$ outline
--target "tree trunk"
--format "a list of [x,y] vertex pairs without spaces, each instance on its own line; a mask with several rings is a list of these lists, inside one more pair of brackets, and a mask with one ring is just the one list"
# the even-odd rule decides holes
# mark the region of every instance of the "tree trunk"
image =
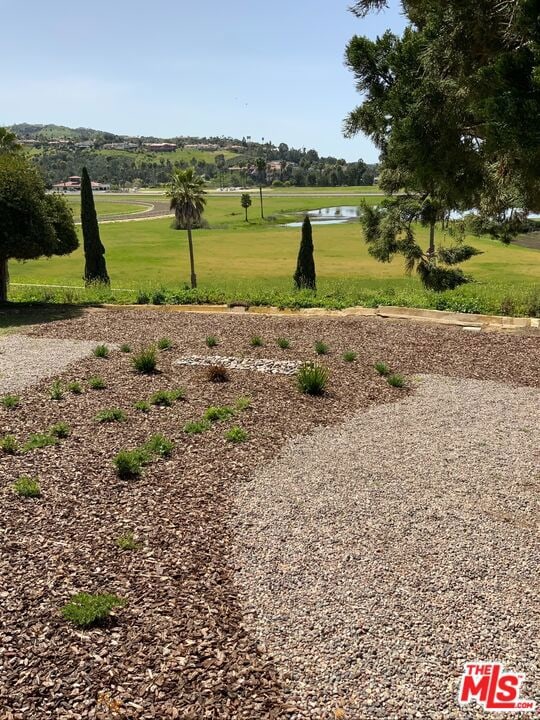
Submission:
[[8,266],[8,262],[7,258],[0,258],[0,303],[4,303],[7,302],[7,296],[9,279]]
[[435,254],[435,221],[434,219],[430,221],[429,242],[428,256],[431,260]]
[[247,207],[245,207],[245,222],[248,222],[248,214]]
[[189,224],[187,228],[188,238],[188,242],[190,259],[191,279],[191,286],[194,290],[197,286],[197,280],[195,272],[194,257],[193,247],[192,234],[191,226]]
[[263,186],[259,186],[260,198],[261,216],[262,219],[264,219],[263,199],[262,187]]

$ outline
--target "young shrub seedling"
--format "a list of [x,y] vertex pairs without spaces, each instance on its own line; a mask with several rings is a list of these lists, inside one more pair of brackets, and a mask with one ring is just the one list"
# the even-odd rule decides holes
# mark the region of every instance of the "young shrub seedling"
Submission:
[[143,446],[142,451],[152,456],[156,455],[160,457],[169,457],[171,454],[174,447],[174,442],[166,438],[161,434],[156,434],[149,439]]
[[136,540],[132,531],[127,531],[118,537],[115,542],[119,549],[126,551],[136,550],[139,548],[139,544]]
[[225,420],[234,415],[234,409],[228,406],[211,406],[206,410],[204,414],[203,419],[211,422],[215,422]]
[[248,439],[249,435],[245,430],[238,426],[234,426],[225,433],[225,437],[228,442],[236,443],[240,443],[244,442]]
[[386,376],[390,375],[391,369],[385,362],[379,361],[374,364],[375,371],[376,370],[380,376]]
[[299,367],[296,377],[299,390],[304,394],[318,396],[324,394],[327,384],[329,376],[329,369],[311,362],[307,362]]
[[117,408],[110,409],[105,409],[97,413],[95,417],[95,421],[99,423],[104,423],[121,422],[126,420],[126,415],[121,409]]
[[168,350],[172,348],[173,347],[173,343],[170,339],[165,337],[160,339],[157,344],[158,349],[163,350]]
[[16,493],[22,497],[31,498],[37,498],[41,496],[41,491],[39,483],[36,479],[28,476],[22,476],[14,483],[13,488]]
[[290,342],[288,339],[280,337],[281,338],[277,338],[277,344],[279,348],[284,349],[289,349],[290,347]]
[[62,613],[64,618],[81,628],[87,628],[101,623],[109,617],[112,610],[116,607],[121,607],[125,605],[125,601],[114,594],[100,594],[78,593],[71,598],[70,602],[65,605],[62,609]]
[[0,449],[6,454],[13,455],[17,454],[19,447],[16,439],[14,435],[7,434],[0,441]]
[[351,363],[357,360],[357,353],[353,351],[346,351],[343,355],[343,360],[346,362]]
[[251,407],[252,401],[249,396],[241,396],[234,402],[234,410],[237,412],[241,412],[246,410]]
[[12,410],[19,406],[20,402],[20,397],[16,395],[8,394],[0,398],[0,404],[6,409]]
[[77,395],[82,394],[83,390],[81,383],[77,381],[71,381],[67,386],[67,390],[73,394]]
[[207,368],[206,375],[208,381],[215,383],[224,383],[230,381],[230,376],[228,371],[226,367],[222,365],[213,365]]
[[109,348],[104,344],[100,344],[95,347],[93,351],[93,354],[95,357],[105,359],[109,357]]
[[156,358],[156,348],[152,346],[143,349],[132,358],[132,363],[134,368],[138,373],[145,374],[151,374],[155,371],[157,363]]
[[199,421],[192,421],[185,424],[183,429],[185,433],[190,434],[199,434],[209,430],[211,426],[210,422],[203,420]]
[[133,450],[123,450],[118,453],[113,460],[113,461],[118,477],[122,479],[129,479],[139,477],[141,473],[143,464],[148,460],[147,456],[139,449]]
[[52,426],[49,431],[50,435],[57,438],[62,439],[67,438],[70,434],[71,430],[69,425],[65,421],[60,421]]
[[50,433],[36,433],[31,435],[21,449],[22,453],[30,452],[33,450],[38,449],[57,444],[59,439]]
[[131,347],[129,344],[125,343],[120,346],[120,350],[122,353],[126,353],[126,354],[131,352]]
[[251,337],[250,342],[251,346],[254,347],[261,347],[265,344],[261,336],[256,335]]
[[314,346],[315,350],[315,352],[319,355],[324,355],[328,354],[329,350],[328,345],[321,341],[317,341]]
[[172,406],[175,401],[185,398],[185,392],[181,387],[179,389],[171,391],[160,390],[153,394],[150,399],[150,403],[157,406],[164,407],[168,407]]
[[106,388],[106,384],[102,378],[98,376],[94,376],[90,378],[89,378],[88,382],[89,386],[92,390],[101,390]]
[[50,398],[55,401],[60,401],[63,397],[63,392],[62,387],[60,381],[56,380],[52,385],[50,391]]
[[137,401],[134,406],[135,408],[141,412],[146,413],[150,411],[150,403],[147,401],[141,400],[143,401]]
[[216,347],[218,345],[218,341],[216,337],[212,335],[207,337],[206,336],[205,342],[208,348]]
[[397,388],[403,388],[405,385],[405,378],[400,374],[392,374],[387,377],[387,381],[390,386]]

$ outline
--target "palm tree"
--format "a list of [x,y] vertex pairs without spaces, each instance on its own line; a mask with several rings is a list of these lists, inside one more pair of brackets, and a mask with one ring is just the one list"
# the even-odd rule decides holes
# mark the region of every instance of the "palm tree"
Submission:
[[6,128],[0,126],[0,153],[10,153],[15,152],[21,149],[21,145],[18,143],[17,136],[12,132]]
[[191,274],[191,288],[197,288],[197,281],[195,271],[192,235],[192,228],[199,224],[206,204],[205,192],[204,188],[205,184],[204,178],[195,174],[193,167],[183,170],[177,169],[173,174],[167,194],[170,199],[170,209],[174,210],[178,227],[187,229]]
[[264,219],[263,197],[262,190],[262,183],[266,176],[266,160],[262,157],[258,157],[255,161],[255,166],[257,171],[257,175],[259,183],[260,202],[261,212],[261,218]]

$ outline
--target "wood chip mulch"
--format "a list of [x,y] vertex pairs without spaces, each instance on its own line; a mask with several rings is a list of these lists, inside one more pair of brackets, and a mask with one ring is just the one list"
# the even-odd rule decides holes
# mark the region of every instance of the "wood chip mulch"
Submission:
[[[468,335],[459,329],[371,319],[311,319],[156,313],[143,311],[107,310],[82,313],[80,317],[25,328],[28,334],[47,338],[103,339],[112,344],[130,343],[134,350],[166,335],[175,347],[159,353],[158,373],[140,377],[131,369],[131,355],[115,351],[109,359],[85,358],[58,377],[64,382],[79,380],[86,389],[82,395],[65,394],[61,402],[49,399],[50,378],[21,393],[21,406],[13,411],[0,408],[0,436],[11,433],[21,441],[63,419],[71,426],[72,434],[57,445],[14,456],[0,455],[0,720],[39,720],[47,718],[236,718],[240,719],[293,718],[297,713],[265,648],[245,629],[231,560],[228,516],[235,487],[248,481],[254,470],[273,458],[288,438],[340,420],[351,411],[402,398],[406,390],[393,389],[373,371],[373,362],[383,360],[403,374],[428,373],[500,380],[523,385],[539,385],[540,343],[532,336]],[[332,352],[319,360],[332,370],[329,393],[320,399],[300,395],[290,377],[231,370],[231,382],[217,385],[207,381],[204,368],[174,365],[179,356],[203,353],[293,360],[316,359],[314,341],[325,340]],[[59,611],[73,594],[80,591],[116,593],[128,601],[105,626],[83,631],[68,625]],[[175,440],[172,456],[145,467],[142,478],[127,482],[116,477],[111,460],[120,449],[138,446],[156,432]],[[252,397],[252,407],[198,436],[183,432],[185,422],[199,419],[207,406],[231,404],[242,394]],[[146,414],[134,409],[135,401],[148,399],[154,391],[184,387],[187,397],[170,408],[153,408]],[[11,486],[20,475],[38,476],[43,494],[39,500],[18,498]],[[125,423],[97,424],[93,418],[99,410],[120,407],[129,416]],[[249,441],[238,445],[225,441],[224,432],[237,423],[249,433]],[[138,550],[120,551],[115,540],[129,530],[136,534]],[[108,385],[101,391],[88,390],[87,379],[100,375]],[[221,344],[209,351],[203,342],[206,336],[217,335]],[[359,353],[355,363],[344,363],[341,354],[349,349]],[[248,340],[256,333],[265,339],[265,347],[252,348]],[[277,337],[290,338],[291,350],[279,350]]]

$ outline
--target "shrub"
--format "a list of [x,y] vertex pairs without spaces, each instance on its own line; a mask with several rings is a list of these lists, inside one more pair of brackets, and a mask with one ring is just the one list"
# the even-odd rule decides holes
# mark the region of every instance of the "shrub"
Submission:
[[379,361],[374,364],[374,366],[375,370],[382,376],[387,376],[389,375],[391,371],[389,366],[384,362],[380,361]]
[[143,446],[143,451],[149,455],[156,455],[162,457],[169,457],[171,454],[174,447],[174,442],[166,438],[161,434],[156,434],[149,439]]
[[397,388],[403,388],[405,385],[405,378],[400,374],[392,374],[387,377],[387,381],[390,386]]
[[55,401],[60,401],[63,397],[63,392],[62,387],[60,381],[56,380],[52,385],[50,391],[50,398]]
[[343,360],[350,363],[355,361],[357,358],[357,353],[353,351],[346,351],[343,355]]
[[141,400],[143,401],[137,401],[134,405],[135,408],[140,411],[144,413],[145,413],[149,412],[150,408],[150,403],[147,401]]
[[234,409],[228,406],[210,406],[205,412],[203,418],[208,421],[213,422],[225,420],[234,415]]
[[230,376],[228,371],[225,366],[221,365],[213,365],[207,368],[206,374],[208,381],[215,383],[224,383],[230,381]]
[[73,596],[70,601],[62,609],[62,613],[64,617],[78,627],[86,628],[101,623],[109,617],[112,610],[116,607],[121,607],[125,605],[125,601],[114,594],[91,594],[82,592]]
[[81,383],[76,381],[72,381],[74,382],[70,382],[67,386],[68,391],[72,393],[77,395],[82,393],[83,389]]
[[122,550],[135,550],[139,548],[139,544],[136,540],[134,536],[133,532],[129,531],[119,536],[116,540],[116,545]]
[[108,358],[109,354],[109,350],[107,346],[105,344],[101,344],[97,346],[96,346],[93,351],[93,355],[98,358]]
[[218,341],[216,337],[214,336],[207,336],[205,340],[206,345],[210,348],[215,347],[218,345]]
[[13,455],[18,452],[18,444],[16,439],[14,435],[7,434],[0,441],[0,449],[6,454]]
[[147,458],[143,452],[139,449],[133,450],[123,450],[118,453],[113,460],[113,463],[116,469],[117,475],[122,479],[128,479],[138,477],[141,473],[142,467]]
[[102,378],[98,376],[94,376],[90,378],[89,377],[88,383],[90,388],[94,390],[101,390],[107,388],[106,384]]
[[111,409],[105,409],[97,413],[95,417],[95,421],[99,423],[108,423],[125,421],[126,417],[125,413],[119,408],[113,408]]
[[211,427],[211,423],[205,420],[200,421],[192,421],[185,424],[183,430],[188,434],[199,434],[204,432]]
[[155,305],[161,305],[165,303],[166,299],[165,292],[161,289],[157,289],[152,292],[151,297],[151,303]]
[[170,407],[177,400],[185,398],[185,391],[181,388],[171,391],[160,390],[153,394],[150,400],[150,404],[164,407]]
[[172,341],[168,338],[165,337],[158,340],[157,347],[161,350],[166,350],[170,349],[174,346],[173,345]]
[[329,372],[327,368],[310,362],[306,362],[297,370],[297,384],[300,391],[305,394],[314,395],[323,395],[329,378]]
[[225,433],[225,437],[228,442],[239,443],[245,442],[249,436],[245,430],[238,426],[234,426]]
[[31,435],[24,445],[21,447],[21,452],[25,453],[37,449],[46,447],[52,445],[56,445],[59,439],[53,435],[49,433],[36,433]]
[[39,483],[37,480],[28,476],[22,476],[14,483],[13,487],[14,491],[22,497],[33,498],[41,497],[41,491]]
[[251,407],[252,399],[248,396],[241,396],[235,401],[234,408],[236,412],[241,412]]
[[328,345],[321,341],[316,341],[315,346],[314,344],[315,352],[319,355],[324,355],[328,354],[329,350]]
[[142,304],[140,305],[149,304],[150,300],[150,296],[149,296],[148,292],[147,292],[143,290],[138,290],[136,296],[136,301],[135,299],[136,304]]
[[125,343],[120,346],[120,351],[123,353],[130,353],[131,351],[131,347],[129,344]]
[[279,348],[284,349],[289,349],[290,347],[290,341],[285,338],[277,338],[277,344]]
[[501,314],[507,316],[511,316],[515,314],[515,303],[514,299],[510,296],[506,296],[501,300],[500,311]]
[[540,317],[540,288],[536,288],[531,291],[526,300],[525,312],[527,316],[536,318]]
[[265,344],[263,340],[260,336],[256,335],[251,337],[250,342],[251,346],[254,347],[261,347]]
[[71,430],[69,425],[65,421],[60,421],[52,426],[49,431],[50,435],[57,438],[63,439],[67,438],[70,434]]
[[150,374],[154,372],[156,368],[156,352],[155,347],[151,346],[143,349],[132,358],[132,364],[136,371],[142,374]]
[[20,402],[20,397],[16,395],[11,394],[7,394],[0,399],[0,403],[4,408],[9,409],[14,409],[19,406]]

